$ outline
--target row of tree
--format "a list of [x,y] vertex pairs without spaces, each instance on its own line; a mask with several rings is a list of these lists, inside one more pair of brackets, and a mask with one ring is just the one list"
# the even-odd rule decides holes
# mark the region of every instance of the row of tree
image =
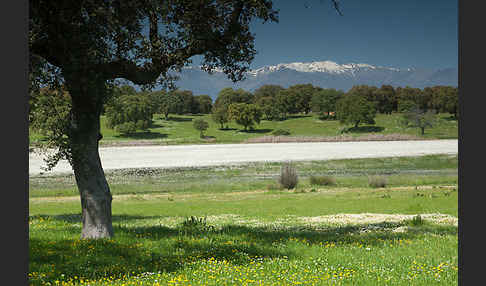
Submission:
[[457,118],[458,112],[458,88],[449,86],[441,86],[427,87],[423,89],[407,87],[394,87],[390,85],[383,85],[379,88],[373,86],[361,85],[354,86],[346,93],[340,90],[317,87],[310,84],[298,84],[286,88],[276,85],[265,85],[259,88],[252,93],[239,89],[226,88],[220,91],[215,102],[215,108],[225,108],[231,103],[242,103],[255,104],[260,107],[266,120],[283,120],[290,114],[316,112],[316,113],[335,114],[338,100],[347,95],[356,95],[364,97],[367,101],[373,103],[377,112],[388,114],[395,112],[403,112],[412,106],[416,106],[425,111],[433,109],[439,112],[448,112]]
[[[320,119],[338,119],[342,122],[357,125],[362,122],[372,123],[376,113],[390,114],[395,111],[404,113],[416,108],[422,112],[430,111],[451,113],[456,119],[458,115],[458,89],[450,86],[441,86],[427,87],[423,89],[407,87],[394,87],[390,85],[383,85],[379,88],[373,86],[361,85],[354,86],[346,93],[340,90],[317,87],[310,84],[298,84],[286,88],[276,85],[263,85],[252,93],[241,89],[224,88],[219,93],[212,109],[212,116],[214,121],[220,124],[221,128],[231,120],[235,118],[235,112],[229,112],[236,107],[229,108],[236,103],[242,109],[241,104],[247,104],[253,115],[254,122],[258,123],[262,117],[267,120],[285,120],[290,114],[314,112],[320,114]],[[245,129],[253,123],[244,124]],[[250,118],[250,113],[245,116]]]
[[[379,88],[373,86],[361,85],[354,86],[346,93],[340,90],[317,87],[310,84],[298,84],[286,88],[276,85],[264,85],[257,89],[253,93],[242,89],[224,88],[218,94],[214,103],[209,95],[194,95],[190,90],[154,91],[137,91],[130,85],[114,86],[104,106],[104,112],[107,117],[108,126],[122,133],[128,134],[140,130],[145,130],[149,128],[154,114],[162,114],[167,120],[170,114],[212,114],[213,121],[219,124],[222,130],[231,120],[243,126],[245,130],[252,127],[263,119],[268,120],[286,120],[290,114],[307,113],[311,112],[319,114],[321,119],[338,119],[343,123],[353,124],[357,127],[359,123],[372,123],[376,113],[406,112],[412,109],[417,109],[423,112],[431,111],[451,113],[456,119],[458,115],[458,89],[450,86],[441,86],[427,87],[423,89],[407,87],[399,87],[395,88],[389,85],[383,85]],[[46,89],[39,95],[31,99],[31,110],[40,109],[39,116],[50,113],[49,108],[56,107],[58,114],[62,104],[69,104],[69,94],[65,92],[56,97],[43,98],[42,94],[50,94]]]

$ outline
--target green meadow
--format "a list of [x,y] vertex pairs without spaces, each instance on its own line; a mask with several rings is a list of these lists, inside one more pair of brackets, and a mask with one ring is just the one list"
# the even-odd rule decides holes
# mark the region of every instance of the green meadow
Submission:
[[[284,129],[290,131],[292,137],[333,137],[341,135],[341,131],[350,126],[344,126],[336,120],[320,120],[317,115],[295,115],[284,121],[272,121],[262,120],[252,131],[244,132],[242,127],[233,122],[228,123],[228,127],[220,131],[220,125],[212,121],[211,115],[175,115],[171,114],[168,121],[159,115],[154,115],[153,126],[146,131],[142,131],[129,135],[122,135],[106,126],[106,118],[101,116],[101,131],[103,138],[100,142],[101,146],[132,141],[147,141],[153,144],[159,144],[163,145],[170,144],[243,143],[250,139],[272,135],[273,130]],[[449,139],[458,138],[458,121],[452,119],[450,114],[439,114],[437,122],[434,127],[425,130],[425,135],[421,136],[418,128],[405,128],[400,125],[400,113],[394,113],[390,115],[377,114],[374,125],[361,125],[356,129],[351,129],[345,134],[354,137],[358,137],[371,134],[390,135],[403,134],[425,139]],[[193,119],[201,118],[209,122],[209,128],[205,132],[205,138],[200,138],[199,132],[193,128]],[[31,130],[30,139],[31,145],[43,138]]]
[[[289,190],[280,188],[277,183],[281,164],[277,163],[257,163],[195,168],[151,169],[128,169],[105,172],[113,195],[113,223],[115,235],[112,239],[80,240],[81,224],[80,203],[73,175],[42,175],[29,177],[29,279],[31,285],[457,285],[458,265],[457,217],[458,213],[457,156],[433,155],[416,157],[294,162],[300,179],[297,188]],[[326,176],[334,178],[334,185],[314,185],[310,183],[311,176]],[[370,179],[377,176],[384,179],[386,185],[380,189],[369,186]]]

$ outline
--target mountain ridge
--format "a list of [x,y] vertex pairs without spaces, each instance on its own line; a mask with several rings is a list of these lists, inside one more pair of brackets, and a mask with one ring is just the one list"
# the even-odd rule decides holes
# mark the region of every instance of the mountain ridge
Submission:
[[200,69],[200,66],[192,66],[184,67],[180,73],[175,73],[181,78],[175,82],[179,89],[191,90],[195,94],[209,94],[214,100],[219,91],[225,87],[242,88],[249,91],[253,91],[264,84],[275,84],[287,88],[292,85],[309,83],[324,88],[333,88],[346,91],[355,85],[364,84],[379,87],[386,84],[396,87],[401,86],[409,86],[423,89],[424,87],[438,85],[445,85],[458,86],[457,68],[434,69],[418,68],[399,68],[378,66],[362,63],[353,63],[339,64],[333,61],[325,61],[282,63],[275,65],[270,65],[251,70],[246,73],[246,79],[236,83],[231,82],[220,69],[215,69],[211,75]]

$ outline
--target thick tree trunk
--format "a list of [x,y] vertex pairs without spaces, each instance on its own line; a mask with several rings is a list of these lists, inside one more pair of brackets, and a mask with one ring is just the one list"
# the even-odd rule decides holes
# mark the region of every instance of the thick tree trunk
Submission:
[[101,163],[98,150],[98,137],[99,131],[95,130],[98,132],[80,134],[80,138],[77,141],[78,150],[73,153],[72,164],[81,200],[82,218],[83,226],[81,236],[83,238],[105,238],[113,236],[112,219],[111,207],[112,199],[110,191]]
[[87,85],[78,80],[74,82],[69,82],[68,88],[72,98],[72,112],[71,131],[69,136],[72,150],[72,155],[71,162],[80,196],[81,200],[82,218],[82,227],[81,238],[88,238],[92,239],[105,238],[113,237],[112,216],[112,208],[111,210],[112,197],[101,163],[98,150],[99,146],[98,142],[101,138],[100,129],[100,114],[102,106],[102,96],[106,89],[103,82],[95,83],[92,81]]

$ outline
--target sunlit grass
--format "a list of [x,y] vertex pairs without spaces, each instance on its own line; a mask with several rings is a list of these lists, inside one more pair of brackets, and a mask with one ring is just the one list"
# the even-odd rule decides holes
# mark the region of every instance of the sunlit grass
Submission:
[[[81,227],[80,202],[72,176],[38,176],[30,178],[29,219],[29,280],[31,285],[285,285],[457,285],[458,270],[457,205],[458,201],[457,174],[457,156],[434,155],[416,157],[297,162],[295,166],[302,175],[298,188],[294,190],[266,189],[266,184],[274,181],[281,165],[277,163],[264,163],[198,168],[123,170],[107,174],[113,194],[112,214],[115,235],[112,239],[80,240]],[[310,175],[329,175],[336,178],[336,186],[310,185]],[[387,175],[387,187],[374,189],[368,186],[368,175]],[[343,214],[362,214],[357,219]]]
[[[256,126],[254,131],[244,132],[242,127],[231,121],[228,125],[229,129],[221,130],[219,125],[212,121],[211,115],[171,115],[168,121],[159,115],[154,115],[154,120],[152,128],[145,132],[141,131],[131,135],[123,135],[107,127],[105,115],[101,117],[101,131],[103,138],[100,142],[101,146],[115,143],[141,140],[163,145],[170,144],[192,144],[241,143],[249,139],[269,135],[277,129],[285,129],[290,131],[292,136],[335,136],[340,134],[341,130],[350,127],[341,125],[337,120],[320,120],[317,115],[297,115],[283,121],[270,121],[264,120]],[[458,121],[450,119],[450,114],[439,114],[437,125],[425,131],[425,135],[421,136],[418,128],[405,128],[400,125],[400,114],[395,113],[390,115],[378,114],[375,120],[375,125],[363,125],[347,134],[355,137],[373,133],[380,134],[403,134],[414,135],[426,139],[445,139],[458,138]],[[192,120],[198,118],[204,119],[209,123],[209,127],[205,134],[207,138],[201,139],[198,131],[193,128]],[[40,136],[34,132],[30,132],[30,143],[41,140]]]
[[108,285],[321,285],[334,284],[343,285],[455,285],[457,277],[457,226],[428,223],[418,227],[410,227],[404,232],[395,231],[408,226],[407,222],[332,226],[323,224],[308,226],[290,220],[284,223],[260,222],[256,219],[247,218],[247,224],[237,223],[246,218],[236,217],[208,220],[212,228],[186,228],[181,223],[183,218],[161,218],[133,216],[115,216],[115,238],[106,240],[80,240],[78,236],[80,231],[79,216],[44,216],[30,216],[29,223],[30,234],[29,253],[30,261],[29,278],[32,285]]

